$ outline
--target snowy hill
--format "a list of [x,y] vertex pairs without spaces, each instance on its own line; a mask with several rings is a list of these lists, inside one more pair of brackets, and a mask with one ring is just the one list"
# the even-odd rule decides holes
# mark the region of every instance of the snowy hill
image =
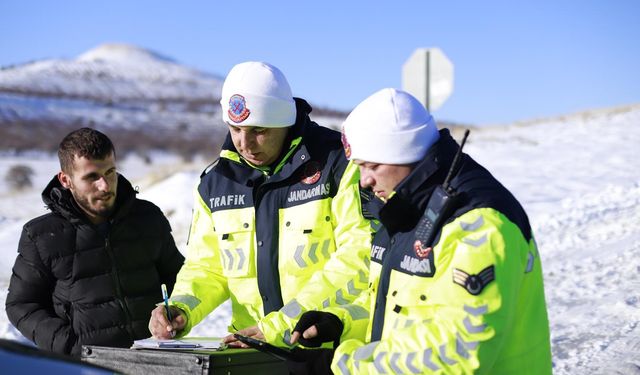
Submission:
[[136,101],[161,100],[182,102],[187,101],[204,101],[213,102],[219,99],[223,79],[191,69],[157,53],[134,46],[122,44],[104,44],[82,54],[74,60],[47,60],[6,68],[0,70],[0,92],[55,98],[91,99],[103,103],[118,103],[131,100]]
[[134,46],[119,44],[104,44],[70,60],[53,59],[2,68],[0,72],[0,150],[11,151],[38,150],[53,151],[64,134],[83,126],[98,128],[114,138],[114,142],[123,153],[132,151],[143,153],[156,149],[162,149],[185,155],[204,153],[215,153],[225,130],[219,111],[219,99],[223,80],[219,77],[187,67],[157,53]]
[[[104,44],[88,51],[71,60],[53,59],[0,68],[0,150],[12,152],[30,150],[54,151],[60,138],[72,130],[84,126],[98,128],[112,137],[117,147],[124,152],[132,151],[144,154],[150,150],[167,150],[188,157],[195,154],[214,155],[227,128],[221,121],[219,100],[223,78],[187,67],[155,52],[125,44]],[[325,126],[337,128],[346,114],[326,108],[314,108],[312,118]]]
[[[557,118],[532,121],[525,124],[472,130],[465,152],[483,164],[509,188],[523,204],[529,214],[543,263],[546,295],[550,321],[554,369],[554,374],[640,374],[640,172],[640,105],[588,112]],[[141,197],[157,203],[169,218],[180,248],[184,250],[190,219],[192,191],[200,171],[209,161],[200,159],[187,166],[172,156],[153,155],[153,164],[148,164],[134,157],[121,162],[121,171],[140,187]],[[0,251],[4,253],[0,260],[0,304],[4,302],[21,226],[26,220],[44,212],[38,196],[45,183],[58,170],[55,156],[39,155],[0,158],[0,176],[4,175],[8,167],[17,163],[28,164],[35,169],[34,188],[23,192],[9,192],[0,188]],[[194,335],[225,335],[230,313],[229,306],[225,304],[192,331]],[[8,322],[2,308],[0,317],[0,337],[25,340]]]

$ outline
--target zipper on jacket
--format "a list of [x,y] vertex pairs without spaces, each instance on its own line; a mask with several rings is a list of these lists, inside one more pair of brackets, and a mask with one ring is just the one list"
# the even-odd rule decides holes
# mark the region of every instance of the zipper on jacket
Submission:
[[271,176],[265,174],[259,181],[254,187],[254,211],[258,212],[257,211],[265,191],[266,191],[265,186],[269,181]]
[[120,280],[116,264],[115,254],[113,253],[109,239],[108,235],[105,239],[105,249],[111,260],[112,264],[112,268],[111,273],[113,280],[115,284],[116,294],[116,298],[121,306],[124,312],[126,320],[125,327],[130,336],[131,340],[135,340],[135,336],[132,329],[131,322],[130,313],[127,306],[126,302],[124,300],[123,293],[120,284]]
[[395,235],[389,239],[388,246],[388,250],[385,252],[381,270],[376,298],[376,302],[374,306],[374,314],[372,320],[372,329],[370,342],[381,340],[384,324],[387,299],[387,294],[389,289],[390,275],[393,267],[391,266],[392,260],[395,256],[394,252],[395,248],[394,246],[395,240],[394,241]]
[[[271,176],[266,175],[261,180],[260,184],[255,188],[254,199],[255,224],[256,238],[259,241],[256,258],[256,267],[258,288],[263,304],[263,312],[265,316],[269,313],[280,309],[284,304],[282,298],[282,293],[280,285],[280,277],[278,265],[279,257],[277,246],[279,234],[276,228],[265,227],[273,224],[273,216],[272,211],[268,210],[269,204],[274,202],[262,202],[265,195],[269,190]],[[260,249],[260,242],[269,247]],[[279,221],[276,215],[275,222]],[[267,207],[263,207],[266,203]]]

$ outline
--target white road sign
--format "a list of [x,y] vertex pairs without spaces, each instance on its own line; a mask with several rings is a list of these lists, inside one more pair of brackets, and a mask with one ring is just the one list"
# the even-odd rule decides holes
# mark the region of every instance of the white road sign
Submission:
[[439,48],[420,48],[415,50],[408,60],[403,64],[402,71],[402,88],[416,97],[428,110],[432,111],[438,109],[446,101],[453,91],[454,72],[454,68],[451,62]]

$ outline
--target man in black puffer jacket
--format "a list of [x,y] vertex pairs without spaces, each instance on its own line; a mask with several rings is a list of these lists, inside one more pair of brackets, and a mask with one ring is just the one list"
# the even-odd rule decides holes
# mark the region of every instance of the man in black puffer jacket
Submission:
[[62,140],[58,153],[61,169],[44,190],[41,196],[51,212],[28,222],[23,228],[6,302],[7,316],[23,335],[45,350],[79,356],[82,345],[129,347],[134,340],[149,337],[147,325],[150,313],[161,299],[161,284],[165,283],[170,291],[184,259],[175,246],[169,223],[158,207],[149,202],[137,199],[136,192],[128,181],[116,172],[114,147],[107,136],[93,129],[83,128],[71,133]]

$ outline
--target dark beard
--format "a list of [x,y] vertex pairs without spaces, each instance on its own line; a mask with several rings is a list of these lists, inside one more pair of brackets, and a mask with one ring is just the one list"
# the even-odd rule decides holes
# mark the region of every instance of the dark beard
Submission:
[[103,209],[97,210],[91,207],[87,199],[83,197],[75,197],[74,195],[74,200],[81,210],[94,216],[96,216],[106,220],[109,218],[114,211],[115,207],[115,199],[111,206]]

